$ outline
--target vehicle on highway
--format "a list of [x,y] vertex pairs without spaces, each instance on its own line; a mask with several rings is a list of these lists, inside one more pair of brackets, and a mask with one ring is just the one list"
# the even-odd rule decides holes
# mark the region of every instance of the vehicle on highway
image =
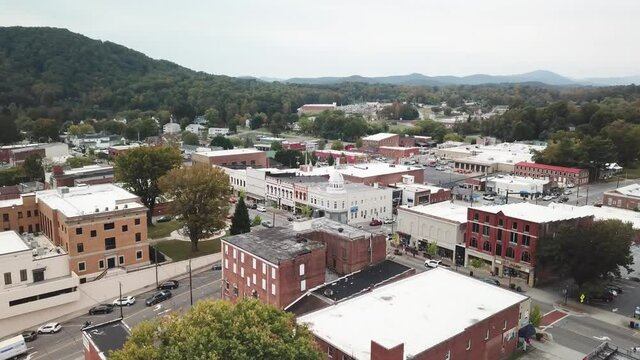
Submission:
[[483,199],[489,201],[494,201],[495,199],[495,197],[491,195],[485,195],[484,194]]
[[267,220],[263,220],[265,221],[262,221],[261,225],[265,227],[270,228],[272,227],[272,225],[271,221]]
[[46,324],[39,327],[37,331],[38,334],[51,334],[59,332],[61,329],[61,325],[58,323],[52,322]]
[[257,206],[256,209],[257,211],[262,212],[266,212],[266,208],[263,206]]
[[163,216],[159,217],[156,221],[158,223],[168,222],[172,220],[171,216]]
[[441,263],[441,261],[439,260],[435,260],[429,259],[424,262],[425,267],[432,268],[437,268]]
[[219,261],[218,263],[214,263],[212,266],[212,270],[217,271],[222,270],[222,265]]
[[392,218],[388,218],[384,219],[384,224],[392,224],[396,221]]
[[149,298],[145,301],[146,306],[151,306],[169,299],[173,296],[170,290],[162,290],[155,293]]
[[101,304],[90,308],[88,313],[89,315],[102,314],[107,314],[113,312],[113,305],[109,304]]
[[22,335],[18,335],[8,339],[0,342],[0,360],[17,359],[19,356],[27,353],[28,349],[26,345],[25,340]]
[[136,298],[133,296],[124,296],[126,297],[119,298],[114,300],[113,303],[114,306],[130,306],[134,304],[135,304]]
[[36,339],[37,337],[37,332],[33,330],[26,330],[21,333],[21,335],[24,339],[25,342],[30,342]]
[[372,219],[369,224],[371,226],[379,226],[383,224],[383,222],[379,220],[375,219]]
[[159,284],[157,288],[159,290],[170,290],[175,289],[179,287],[179,282],[176,280],[168,280]]
[[500,286],[500,282],[498,280],[489,278],[482,279],[483,282],[493,285]]

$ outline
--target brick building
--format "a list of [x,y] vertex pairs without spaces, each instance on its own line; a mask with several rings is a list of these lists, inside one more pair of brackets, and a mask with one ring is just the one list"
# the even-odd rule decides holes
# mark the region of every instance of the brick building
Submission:
[[39,212],[40,227],[45,235],[56,245],[61,247],[69,254],[70,268],[81,277],[81,282],[94,278],[110,268],[121,267],[136,267],[149,264],[146,216],[147,208],[139,203],[138,197],[112,184],[67,188],[63,187],[58,189],[41,191],[36,193]]
[[376,153],[380,147],[385,146],[396,147],[400,145],[400,134],[384,133],[380,133],[372,135],[362,138],[362,150]]
[[16,185],[5,186],[3,185],[0,189],[0,200],[16,199],[20,197],[20,192],[21,194],[19,187]]
[[81,184],[90,185],[104,184],[113,183],[115,178],[113,166],[103,165],[90,165],[79,168],[64,170],[63,167],[57,165],[52,167],[52,172],[45,175],[45,181],[47,188],[52,189],[60,187],[73,187]]
[[640,184],[633,184],[603,193],[603,205],[625,209],[630,209],[635,210],[640,209]]
[[5,231],[13,230],[20,234],[27,233],[40,232],[40,226],[38,205],[36,202],[36,198],[34,194],[23,194],[11,199],[0,200],[0,209],[2,228],[0,230]]
[[314,153],[319,160],[323,161],[327,161],[331,157],[337,162],[339,161],[340,164],[357,164],[367,162],[368,158],[368,155],[363,153],[350,151],[345,151],[333,150],[330,149],[326,150],[316,150]]
[[515,165],[514,173],[518,176],[548,179],[556,183],[563,184],[585,185],[589,183],[589,170],[587,169],[572,168],[527,162],[520,162]]
[[325,277],[325,244],[296,236],[289,228],[271,228],[261,231],[242,234],[228,237],[222,240],[223,261],[222,280],[222,298],[231,301],[250,296],[256,297],[267,304],[271,304],[279,308],[284,308],[309,289],[324,283]]
[[249,166],[254,168],[259,167],[263,168],[268,167],[267,156],[266,152],[255,149],[250,149],[236,149],[202,152],[192,154],[191,159],[194,164],[215,165],[227,167],[245,167]]
[[[517,333],[521,325],[528,322],[529,302],[527,297],[448,270],[437,268],[379,287],[374,287],[367,292],[298,318],[299,323],[308,325],[315,336],[319,346],[329,359],[386,360],[485,359],[507,359],[517,348]],[[433,289],[447,289],[439,292]]]
[[421,148],[417,147],[410,147],[388,146],[380,146],[377,151],[377,154],[383,156],[393,159],[397,163],[401,162],[403,158],[404,159],[410,158],[415,155],[419,154]]
[[140,147],[141,145],[137,143],[133,143],[135,144],[123,145],[118,145],[110,146],[108,149],[108,154],[113,157],[123,154],[127,152],[132,149]]
[[466,247],[465,264],[469,264],[469,259],[479,259],[490,265],[493,272],[502,276],[512,276],[524,279],[530,286],[534,286],[540,274],[536,274],[536,250],[539,240],[554,234],[560,226],[565,225],[576,227],[583,226],[589,226],[593,220],[593,216],[587,216],[574,212],[558,209],[551,211],[544,206],[527,203],[519,203],[497,206],[485,206],[468,209],[466,236]]

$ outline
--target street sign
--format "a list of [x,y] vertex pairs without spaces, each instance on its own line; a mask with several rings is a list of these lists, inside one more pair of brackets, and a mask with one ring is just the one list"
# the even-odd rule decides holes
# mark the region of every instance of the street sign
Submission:
[[585,295],[583,294],[581,294],[580,297],[580,302],[583,303],[585,299]]

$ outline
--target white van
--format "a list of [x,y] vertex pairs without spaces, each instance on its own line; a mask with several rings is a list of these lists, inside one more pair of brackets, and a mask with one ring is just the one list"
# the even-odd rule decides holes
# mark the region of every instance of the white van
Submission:
[[0,342],[0,360],[6,360],[15,358],[20,355],[27,353],[28,350],[26,344],[22,335],[18,335],[14,337]]

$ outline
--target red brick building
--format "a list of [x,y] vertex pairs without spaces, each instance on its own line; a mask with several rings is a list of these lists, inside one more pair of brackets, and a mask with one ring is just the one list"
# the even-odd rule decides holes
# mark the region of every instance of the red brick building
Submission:
[[339,164],[356,164],[363,163],[367,161],[369,156],[363,153],[347,151],[329,150],[316,150],[314,153],[319,160],[324,161],[328,161],[329,157],[333,157],[336,162],[339,158]]
[[378,148],[377,154],[390,158],[394,159],[396,163],[397,163],[403,159],[406,159],[418,154],[419,154],[420,148],[418,147],[400,147],[382,146]]
[[593,216],[586,216],[570,211],[558,209],[551,211],[544,206],[527,203],[518,203],[499,206],[485,206],[468,209],[465,264],[468,264],[470,259],[479,259],[490,265],[493,272],[505,276],[519,277],[526,281],[530,286],[534,286],[540,274],[536,274],[536,250],[539,240],[552,235],[563,225],[567,225],[575,227],[588,226],[593,222]]
[[[364,293],[299,317],[298,322],[309,326],[319,346],[329,359],[388,360],[404,360],[410,358],[416,360],[469,359],[506,359],[516,350],[519,327],[528,322],[530,302],[527,297],[445,269],[437,268],[378,287],[374,287]],[[446,289],[446,291],[434,291],[434,289]]]
[[379,133],[362,138],[362,146],[361,150],[369,152],[377,153],[378,149],[383,146],[396,147],[400,145],[400,134],[384,133]]
[[282,228],[271,228],[265,230],[227,237],[222,240],[223,257],[222,262],[222,298],[231,301],[250,296],[255,297],[266,303],[271,304],[279,308],[284,308],[309,289],[325,283],[325,246],[321,243],[296,236],[290,229]]
[[51,175],[48,182],[46,184],[46,188],[53,189],[60,187],[73,187],[82,184],[91,185],[113,183],[115,175],[113,166],[99,165],[90,165],[79,168],[64,170],[62,166],[53,166]]
[[237,149],[213,151],[192,154],[192,160],[193,164],[215,165],[227,167],[245,167],[249,166],[255,168],[263,168],[268,167],[267,154],[266,152],[255,149],[250,149]]
[[606,192],[603,195],[603,205],[625,209],[630,209],[635,210],[640,209],[640,184],[632,184],[630,185]]
[[111,146],[108,148],[108,152],[110,156],[115,157],[115,156],[123,154],[134,148],[136,148],[140,147],[140,144],[134,143],[136,144],[124,145],[117,145]]
[[343,168],[337,168],[337,171],[342,174],[344,180],[354,183],[361,183],[369,185],[377,183],[384,186],[399,183],[403,181],[403,176],[408,175],[413,176],[415,183],[424,183],[424,169],[417,167],[402,165],[398,165],[382,163],[368,163],[364,164],[360,164]]
[[291,142],[286,141],[282,142],[282,148],[284,149],[300,151],[306,151],[306,146],[304,143],[300,142]]
[[589,170],[587,169],[572,168],[557,166],[526,162],[520,162],[515,165],[514,174],[518,176],[548,179],[551,181],[558,183],[568,183],[578,185],[589,184]]

